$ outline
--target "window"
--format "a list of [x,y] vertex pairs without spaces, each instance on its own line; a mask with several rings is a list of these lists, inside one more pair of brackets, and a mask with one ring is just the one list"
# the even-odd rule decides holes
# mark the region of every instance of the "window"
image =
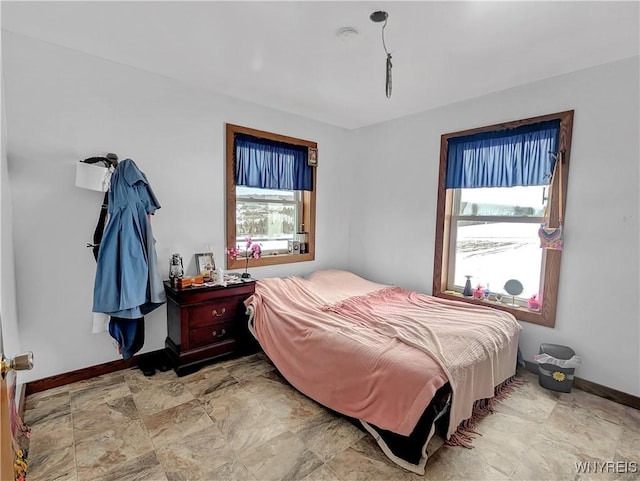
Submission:
[[256,242],[261,243],[263,255],[288,253],[288,241],[294,240],[294,234],[305,231],[302,221],[303,206],[302,201],[302,195],[300,191],[288,190],[262,189],[243,186],[236,186],[236,243],[242,245],[246,237],[250,236]]
[[520,297],[525,300],[531,296],[540,292],[540,286],[542,259],[542,250],[539,246],[538,229],[543,220],[543,200],[546,188],[537,186],[530,187],[455,189],[453,194],[452,233],[449,248],[453,254],[450,258],[447,290],[462,292],[466,279],[465,275],[473,275],[473,283],[500,291],[506,280],[515,277],[522,283],[524,290]]
[[[245,237],[249,236],[262,246],[263,257],[249,260],[250,267],[314,260],[315,255],[315,168],[308,166],[307,157],[309,148],[317,149],[317,143],[234,125],[226,124],[226,142],[227,246],[243,246]],[[306,232],[307,253],[293,254],[288,253],[289,241],[300,239],[299,232]],[[227,269],[244,268],[244,258],[233,261],[227,258]],[[271,155],[270,148],[281,154],[277,158]],[[238,154],[242,158],[237,161]]]
[[[522,283],[524,290],[515,303],[519,307],[507,306],[512,302],[490,303],[494,307],[512,312],[519,319],[551,327],[555,325],[561,255],[563,251],[542,249],[538,236],[539,225],[549,220],[551,226],[557,226],[559,219],[559,175],[553,176],[553,182],[549,184],[556,157],[548,153],[562,151],[564,160],[557,168],[562,170],[563,193],[566,193],[570,151],[573,111],[442,135],[441,145],[433,287],[433,295],[441,297],[476,303],[488,302],[460,296],[468,274],[473,285],[489,286],[491,292],[505,295],[503,287],[507,279],[516,278]],[[526,300],[535,293],[542,302],[540,311],[528,310]],[[490,149],[500,150],[497,155],[486,155]]]

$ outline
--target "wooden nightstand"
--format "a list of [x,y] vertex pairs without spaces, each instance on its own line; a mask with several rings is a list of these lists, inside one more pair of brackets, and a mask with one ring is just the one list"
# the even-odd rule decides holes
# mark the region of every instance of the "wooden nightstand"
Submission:
[[220,287],[189,287],[182,289],[174,289],[166,280],[164,284],[167,297],[167,324],[168,336],[165,342],[166,351],[173,364],[175,372],[180,376],[194,371],[199,365],[223,356],[239,353],[248,353],[255,349],[256,345],[248,330],[244,301],[254,293],[255,282],[251,281]]

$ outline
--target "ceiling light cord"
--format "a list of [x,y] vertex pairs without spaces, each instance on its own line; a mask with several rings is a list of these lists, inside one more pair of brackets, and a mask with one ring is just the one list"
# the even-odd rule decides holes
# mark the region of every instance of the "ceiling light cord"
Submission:
[[387,55],[386,66],[386,77],[385,88],[386,98],[390,99],[392,92],[392,63],[391,61],[392,57],[387,49],[384,34],[384,30],[387,24],[386,18],[384,24],[382,27],[382,41],[384,50]]
[[381,34],[382,38],[382,42],[384,50],[387,56],[386,62],[385,81],[385,93],[388,100],[391,96],[392,92],[392,57],[386,46],[384,31],[387,25],[388,13],[384,11],[377,11],[370,14],[370,19],[374,22],[379,23],[383,22]]
[[384,29],[385,29],[387,25],[387,21],[386,18],[382,27],[382,41],[385,52],[389,57],[390,54],[386,46],[384,34]]

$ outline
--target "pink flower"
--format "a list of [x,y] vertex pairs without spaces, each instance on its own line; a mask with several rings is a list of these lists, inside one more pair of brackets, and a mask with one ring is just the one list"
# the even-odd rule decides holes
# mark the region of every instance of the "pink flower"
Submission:
[[[249,264],[249,259],[253,258],[256,259],[260,259],[261,255],[261,245],[253,242],[250,236],[245,238],[246,244],[246,248],[243,252],[245,261],[245,273]],[[226,249],[230,259],[234,260],[238,258],[240,254],[240,246],[235,247],[230,247]]]

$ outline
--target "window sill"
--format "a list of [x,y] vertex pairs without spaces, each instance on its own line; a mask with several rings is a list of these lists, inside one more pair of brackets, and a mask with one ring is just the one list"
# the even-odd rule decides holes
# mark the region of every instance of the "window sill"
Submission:
[[[531,310],[525,307],[513,307],[494,300],[476,299],[472,297],[467,297],[455,291],[446,291],[435,294],[435,297],[446,299],[459,301],[471,304],[480,305],[497,309],[511,313],[518,320],[554,328],[555,320],[544,314],[544,303],[541,309],[537,311]],[[509,296],[505,296],[507,299]]]
[[[313,261],[315,257],[314,253],[309,252],[304,254],[268,254],[264,255],[259,259],[250,259],[248,265],[248,269],[259,267],[274,265],[294,263],[298,262]],[[227,263],[226,270],[244,269],[246,265],[244,258],[240,257],[235,260],[227,259]]]

